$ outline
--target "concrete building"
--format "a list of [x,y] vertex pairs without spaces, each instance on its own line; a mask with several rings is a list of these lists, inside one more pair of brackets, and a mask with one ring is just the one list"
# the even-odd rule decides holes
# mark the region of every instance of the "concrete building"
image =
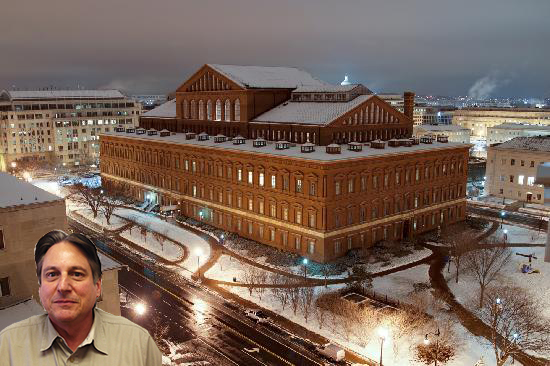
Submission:
[[506,142],[492,145],[488,149],[486,176],[487,177],[486,186],[489,194],[499,197],[507,198],[522,201],[544,204],[544,185],[535,184],[537,169],[539,164],[550,161],[550,136],[542,137],[516,137]]
[[99,147],[98,141],[100,133],[113,129],[114,125],[137,126],[141,108],[139,104],[126,97],[116,90],[45,90],[41,91],[1,91],[0,96],[0,171],[6,171],[12,162],[33,160],[40,161],[48,161],[56,164],[68,166],[97,163]]
[[131,129],[120,127],[101,136],[101,163],[102,179],[105,184],[122,185],[134,198],[165,206],[179,205],[182,214],[265,244],[323,262],[345,255],[348,250],[366,248],[381,240],[398,240],[464,219],[468,153],[469,145],[448,143],[446,139],[412,139],[412,119],[413,93],[405,94],[405,115],[360,85],[336,86],[327,84],[305,85],[321,82],[297,69],[205,65],[179,88],[175,105],[167,103],[139,122],[148,128]]
[[550,109],[540,109],[536,108],[530,109],[504,108],[466,108],[454,111],[453,116],[452,123],[462,127],[469,128],[472,132],[472,136],[478,138],[488,138],[488,128],[508,123],[516,123],[546,126],[550,126]]
[[435,140],[437,137],[437,135],[443,135],[447,136],[449,142],[453,142],[469,144],[470,142],[470,130],[468,129],[453,125],[419,125],[413,127],[413,136],[419,137],[427,136],[431,136]]
[[505,142],[517,137],[524,137],[543,136],[550,135],[550,126],[513,123],[505,123],[492,127],[488,127],[487,132],[487,143],[488,145]]
[[[51,230],[59,229],[68,232],[68,227],[66,213],[65,200],[61,198],[5,173],[0,173],[0,309],[5,308],[30,298],[38,299],[38,283],[36,275],[34,259],[34,249],[38,239]],[[103,269],[103,293],[98,303],[99,307],[116,315],[120,315],[120,304],[118,288],[118,271],[122,266],[103,255],[99,255]]]

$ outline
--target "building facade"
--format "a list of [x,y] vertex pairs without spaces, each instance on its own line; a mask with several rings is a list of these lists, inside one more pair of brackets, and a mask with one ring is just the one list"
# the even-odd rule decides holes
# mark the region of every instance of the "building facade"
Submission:
[[453,111],[453,116],[452,123],[465,128],[469,128],[472,132],[472,136],[480,138],[488,138],[488,128],[494,127],[498,125],[509,123],[517,123],[533,125],[550,126],[550,109],[543,109],[495,108],[466,108]]
[[550,126],[533,125],[513,123],[504,123],[487,129],[487,143],[488,145],[505,142],[517,137],[529,137],[550,135]]
[[492,145],[488,149],[486,176],[487,177],[486,186],[489,194],[499,197],[527,202],[544,204],[544,186],[535,183],[537,168],[539,164],[550,161],[550,136],[542,137],[516,137],[506,142]]
[[0,93],[0,171],[6,171],[12,162],[25,161],[47,161],[55,164],[68,166],[97,163],[99,158],[99,134],[113,129],[115,125],[138,126],[141,106],[116,90],[45,90],[43,91],[4,91]]

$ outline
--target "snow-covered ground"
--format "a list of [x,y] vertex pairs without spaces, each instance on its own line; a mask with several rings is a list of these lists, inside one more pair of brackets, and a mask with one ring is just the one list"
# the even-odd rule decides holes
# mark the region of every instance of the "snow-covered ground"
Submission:
[[113,214],[110,219],[110,223],[108,225],[106,218],[102,212],[98,212],[97,216],[94,219],[93,212],[88,208],[83,208],[85,209],[74,210],[79,214],[91,221],[109,230],[115,230],[120,228],[129,222],[124,219]]
[[513,244],[513,243],[530,244],[545,244],[547,235],[545,231],[543,230],[540,231],[513,225],[505,224],[490,237],[500,240],[504,239],[503,238],[504,234],[506,234],[506,243]]
[[123,231],[120,235],[121,237],[126,239],[143,248],[148,250],[165,259],[171,261],[178,261],[185,255],[184,251],[181,247],[176,245],[171,241],[167,240],[159,242],[151,232],[147,232],[145,237],[141,235],[141,230],[136,227]]

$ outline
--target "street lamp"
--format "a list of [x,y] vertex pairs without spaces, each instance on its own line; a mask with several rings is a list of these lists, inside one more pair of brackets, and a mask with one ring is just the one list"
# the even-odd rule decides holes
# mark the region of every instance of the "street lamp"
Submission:
[[437,330],[438,331],[427,333],[425,334],[424,343],[426,346],[429,345],[430,341],[428,337],[429,335],[433,335],[437,336],[436,341],[435,356],[434,361],[435,359],[434,366],[437,366],[438,357],[439,347],[439,343],[440,331],[438,327]]
[[503,230],[504,236],[504,245],[506,245],[507,239],[508,230],[506,229]]
[[[514,347],[514,349],[517,342],[519,335],[516,331],[514,334],[513,332],[512,338],[513,336],[513,341]],[[512,364],[516,363],[515,362],[514,352],[513,354],[512,352]]]
[[503,221],[506,214],[505,211],[501,211],[500,216],[501,214],[501,223],[500,227],[502,228],[503,224]]
[[306,258],[304,258],[302,262],[304,267],[304,278],[307,279],[307,269],[308,259]]
[[197,266],[198,278],[200,278],[200,257],[201,257],[203,253],[201,248],[197,248],[195,249],[195,253],[197,256]]
[[141,316],[145,314],[146,312],[146,308],[145,304],[141,303],[139,303],[134,306],[134,311],[135,311],[137,315]]
[[389,333],[389,332],[386,328],[382,327],[378,329],[378,334],[380,338],[381,345],[380,352],[380,360],[379,365],[382,366],[383,366],[383,347],[385,339],[388,337]]

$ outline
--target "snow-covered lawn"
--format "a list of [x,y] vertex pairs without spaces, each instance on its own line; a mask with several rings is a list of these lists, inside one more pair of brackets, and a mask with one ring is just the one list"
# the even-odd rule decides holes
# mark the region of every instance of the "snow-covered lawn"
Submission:
[[501,228],[494,233],[491,237],[502,240],[505,232],[507,236],[506,243],[538,244],[545,244],[547,235],[545,231],[543,230],[540,231],[518,226],[505,224]]
[[155,238],[151,232],[148,232],[145,238],[141,235],[141,230],[135,226],[134,228],[123,231],[120,236],[143,248],[148,250],[165,259],[171,261],[176,261],[181,259],[185,254],[183,249],[170,241],[166,240],[161,243]]
[[98,212],[97,216],[94,219],[93,212],[88,208],[80,209],[75,211],[84,217],[89,220],[109,230],[115,230],[120,228],[129,222],[128,221],[115,215],[111,215],[110,222],[111,223],[107,224],[107,220],[102,212]]

